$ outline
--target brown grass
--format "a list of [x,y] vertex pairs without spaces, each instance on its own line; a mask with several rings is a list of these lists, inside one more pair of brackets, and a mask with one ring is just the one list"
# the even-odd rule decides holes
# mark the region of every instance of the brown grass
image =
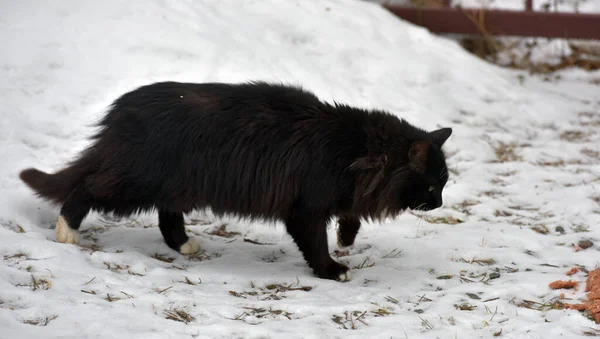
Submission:
[[4,227],[17,233],[23,233],[27,232],[23,229],[23,227],[11,221],[5,220],[0,220],[0,225]]
[[[346,311],[341,315],[332,315],[332,321],[342,326],[343,329],[357,330],[361,325],[369,326],[365,319],[372,317],[383,317],[393,315],[390,309],[386,307],[382,307],[376,303],[371,303],[376,306],[376,309],[367,311],[368,310],[362,311],[357,310],[353,311]],[[397,303],[398,301],[390,297],[389,298]]]
[[476,294],[467,292],[466,295],[468,296],[472,299],[476,300],[480,300],[482,298]]
[[600,151],[595,150],[588,148],[583,148],[580,152],[585,155],[591,158],[598,160],[600,160]]
[[540,234],[546,235],[550,232],[547,226],[546,226],[542,224],[538,224],[540,225],[535,225],[531,227],[532,230]]
[[227,231],[226,228],[227,224],[223,224],[211,232],[208,233],[208,234],[221,237],[228,238],[232,238],[236,236],[242,234],[238,232]]
[[50,322],[58,317],[58,315],[51,315],[53,316],[48,316],[44,318],[31,319],[21,321],[25,324],[27,324],[37,326],[47,326]]
[[436,224],[444,224],[453,225],[461,223],[465,222],[464,221],[464,220],[451,216],[433,217],[435,216],[420,215],[415,213],[411,211],[408,212],[412,214],[418,218],[423,220],[429,223]]
[[172,288],[174,287],[172,286],[167,287],[162,289],[155,289],[155,291],[159,294],[161,294],[171,289]]
[[463,303],[454,305],[457,310],[467,311],[471,311],[477,308],[477,306],[475,305],[473,305],[467,302],[463,302]]
[[237,320],[246,321],[245,318],[249,316],[259,319],[274,318],[278,318],[279,316],[283,316],[290,320],[292,319],[293,314],[289,312],[283,310],[273,309],[270,307],[269,309],[254,307],[243,307],[244,311],[240,314],[231,320]]
[[88,251],[91,253],[98,252],[105,252],[103,246],[93,243],[91,244],[81,244],[80,246],[83,250]]
[[490,190],[488,191],[481,192],[481,194],[486,196],[494,198],[504,196],[507,194],[501,191],[495,190]]
[[18,259],[20,258],[29,259],[28,255],[24,253],[20,252],[15,254],[10,255],[6,255],[3,257],[5,261],[9,259],[17,258]]
[[259,242],[259,241],[247,238],[244,238],[243,241],[246,242],[251,243],[257,245],[276,245],[273,243],[267,243]]
[[507,186],[508,183],[505,181],[499,178],[493,178],[490,182],[494,185],[498,186],[503,187]]
[[165,318],[171,320],[186,323],[184,324],[189,324],[189,323],[194,321],[196,317],[194,317],[184,310],[175,308],[176,309],[164,310],[163,313],[165,316]]
[[528,300],[521,300],[513,299],[508,302],[519,307],[540,311],[561,310],[565,308],[565,304],[557,300],[553,300],[548,302],[540,302]]
[[362,263],[354,266],[353,269],[357,270],[359,269],[370,268],[374,266],[375,266],[375,264],[374,262],[370,262],[370,258],[368,257],[366,257]]
[[[580,117],[579,124],[583,127],[600,127],[600,113],[592,112],[582,112],[578,113],[579,119]],[[598,83],[599,85],[600,83],[600,78]]]
[[151,257],[157,260],[168,263],[171,263],[176,259],[172,257],[167,257],[167,256],[160,254],[156,253],[151,256]]
[[393,258],[397,258],[402,255],[402,251],[397,248],[395,248],[387,254],[381,257],[383,259]]
[[209,254],[205,251],[198,251],[198,252],[188,255],[187,256],[188,259],[194,261],[204,261],[220,257],[222,253],[215,253]]
[[589,226],[581,224],[576,224],[578,225],[572,225],[571,228],[575,233],[584,233],[589,232]]
[[480,204],[480,202],[479,201],[469,200],[465,200],[455,206],[463,208],[474,206]]
[[560,139],[563,140],[571,142],[576,142],[587,141],[589,137],[589,133],[577,130],[567,130],[569,131],[565,131],[560,134]]
[[492,161],[493,162],[501,163],[508,162],[516,162],[523,161],[522,156],[518,153],[518,149],[527,145],[516,143],[518,142],[505,143],[501,141],[497,141],[496,143],[489,143],[491,147],[492,147],[494,151],[496,156],[496,160]]
[[517,174],[519,172],[515,170],[512,171],[509,171],[505,172],[497,173],[497,175],[507,177],[513,176]]
[[362,319],[366,313],[366,311],[362,312],[360,311],[356,311],[350,312],[346,311],[343,316],[337,315],[332,315],[332,320],[336,323],[342,326],[343,329],[349,329],[356,330],[359,322],[365,325],[369,325]]
[[585,163],[581,160],[574,160],[566,161],[562,159],[559,160],[549,161],[539,161],[535,164],[539,166],[550,167],[562,167],[568,165],[583,165],[587,164]]
[[508,217],[513,216],[513,213],[509,212],[504,210],[504,211],[497,210],[494,212],[494,216],[497,217]]
[[590,121],[584,121],[580,122],[580,125],[584,127],[599,127],[600,125],[600,120],[594,120]]
[[33,275],[31,275],[31,278],[30,283],[20,284],[16,284],[13,286],[20,287],[30,287],[33,291],[40,290],[47,290],[51,288],[51,283],[48,279],[42,278],[37,278]]
[[239,292],[230,290],[229,293],[232,296],[244,299],[252,298],[256,298],[260,300],[280,300],[286,298],[285,292],[296,291],[302,291],[309,292],[314,288],[311,286],[301,286],[298,280],[295,284],[280,284],[278,283],[268,284],[263,287],[255,288],[254,284],[251,281],[251,286],[254,290],[249,291],[245,291]]
[[117,297],[115,296],[111,296],[108,292],[106,296],[107,297],[103,298],[109,302],[113,302],[118,301],[124,299],[124,298]]
[[198,280],[198,282],[194,282],[192,281],[186,276],[184,281],[180,281],[189,285],[190,285],[194,286],[202,283],[202,281],[199,277]]
[[473,264],[477,264],[481,266],[488,266],[496,264],[495,260],[491,258],[485,259],[480,259],[474,258],[470,260],[463,258],[454,259],[453,257],[452,261]]
[[131,270],[129,265],[122,265],[113,263],[105,262],[104,263],[104,264],[107,268],[108,269],[114,272],[119,272],[124,271],[126,270],[128,274],[138,276],[144,276],[144,274],[138,273]]

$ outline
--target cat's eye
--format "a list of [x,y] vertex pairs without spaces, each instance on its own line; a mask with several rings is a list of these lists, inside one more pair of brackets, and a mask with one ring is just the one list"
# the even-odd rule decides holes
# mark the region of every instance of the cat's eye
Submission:
[[433,192],[435,188],[434,187],[432,184],[431,187],[430,185],[428,190],[430,191],[428,192]]

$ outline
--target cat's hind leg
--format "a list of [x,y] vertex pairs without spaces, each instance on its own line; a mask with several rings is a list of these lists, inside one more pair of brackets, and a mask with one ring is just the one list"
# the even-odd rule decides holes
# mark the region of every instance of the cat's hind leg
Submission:
[[361,224],[359,219],[351,217],[345,217],[345,216],[338,219],[337,239],[337,243],[340,248],[347,247],[353,245],[357,234],[360,228]]
[[84,184],[80,184],[68,195],[61,209],[56,225],[55,234],[58,242],[63,243],[76,244],[79,240],[78,230],[83,220],[89,212],[92,206],[93,198],[85,188]]
[[160,230],[167,245],[171,248],[183,254],[192,254],[197,252],[200,248],[200,243],[197,237],[188,237],[185,231],[184,217],[182,212],[174,212],[163,210],[159,210],[159,214],[158,217]]

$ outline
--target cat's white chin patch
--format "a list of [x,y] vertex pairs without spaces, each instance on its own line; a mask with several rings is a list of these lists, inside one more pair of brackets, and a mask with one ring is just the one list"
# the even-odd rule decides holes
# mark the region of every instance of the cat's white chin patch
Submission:
[[180,251],[178,251],[182,254],[193,254],[199,251],[200,247],[200,242],[198,238],[196,237],[190,237],[187,242],[182,245],[181,244]]
[[67,222],[62,215],[58,217],[55,232],[57,241],[61,243],[76,244],[79,242],[79,237],[78,232],[70,227]]

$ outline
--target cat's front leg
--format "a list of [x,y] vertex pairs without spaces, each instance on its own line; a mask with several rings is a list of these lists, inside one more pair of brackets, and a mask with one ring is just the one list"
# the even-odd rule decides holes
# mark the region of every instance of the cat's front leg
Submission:
[[337,243],[340,248],[347,247],[353,245],[357,234],[360,228],[361,224],[359,219],[353,217],[343,216],[338,219],[337,239]]
[[313,270],[316,275],[321,278],[342,281],[350,281],[350,273],[348,267],[337,262],[331,258],[328,249],[326,227],[327,229],[327,219],[321,218],[308,217],[302,214],[297,214],[294,216],[286,219],[285,223],[287,231],[291,235],[308,264]]
[[159,210],[158,220],[159,218],[159,228],[167,245],[182,254],[193,254],[199,251],[200,247],[200,243],[197,237],[188,237],[185,231],[184,217],[182,212],[175,212],[164,210]]

